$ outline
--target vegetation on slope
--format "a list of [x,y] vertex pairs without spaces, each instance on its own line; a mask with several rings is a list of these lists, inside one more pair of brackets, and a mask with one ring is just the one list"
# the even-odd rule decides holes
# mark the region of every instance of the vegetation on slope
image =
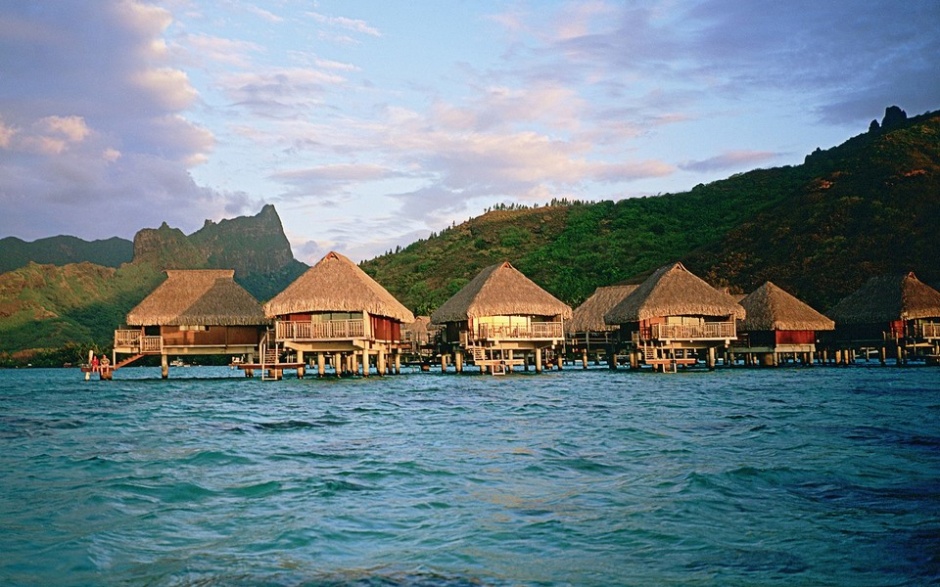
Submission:
[[33,349],[20,355],[27,359],[38,349],[50,350],[71,345],[85,348],[102,348],[110,342],[114,328],[122,323],[126,313],[160,282],[162,276],[159,270],[147,264],[127,264],[117,269],[86,263],[72,264],[61,267],[31,263],[26,267],[0,275],[0,363],[17,357],[17,352]]
[[816,150],[803,165],[753,171],[693,188],[690,192],[612,202],[586,203],[486,214],[390,254],[362,263],[363,268],[418,314],[427,314],[487,265],[505,259],[562,300],[576,307],[598,286],[639,278],[670,261],[680,260],[712,282],[742,292],[751,291],[768,279],[823,310],[874,274],[915,270],[928,283],[940,281],[937,271],[940,182],[940,115],[932,112],[908,121],[900,109],[890,108],[883,125],[873,124],[871,130],[827,151]]
[[809,179],[781,204],[765,210],[727,233],[720,241],[688,258],[689,266],[714,283],[733,284],[749,292],[769,279],[821,309],[827,309],[873,275],[914,271],[923,282],[940,286],[940,236],[940,114],[932,113],[890,126],[886,124],[846,142],[840,147],[808,156],[804,167]]
[[31,262],[42,264],[50,264],[59,266],[87,261],[98,265],[115,268],[133,259],[133,247],[130,241],[116,237],[103,240],[87,241],[71,236],[56,236],[27,242],[15,237],[0,238],[0,273],[7,272],[27,265]]
[[[679,260],[712,283],[747,293],[769,279],[823,311],[874,274],[914,271],[926,283],[940,286],[940,238],[940,113],[929,113],[910,120],[898,109],[888,109],[883,123],[835,148],[810,154],[803,165],[750,171],[679,194],[593,203],[561,201],[545,207],[502,206],[394,252],[363,263],[362,267],[416,314],[429,314],[486,266],[507,260],[559,298],[575,307],[599,286],[640,278],[667,262]],[[140,231],[134,241],[134,261],[117,269],[86,263],[57,267],[33,264],[0,275],[0,362],[45,357],[53,361],[87,348],[106,348],[128,310],[154,289],[165,268],[236,268],[236,280],[263,302],[281,290],[307,268],[293,259],[274,207],[266,207],[257,216],[210,223],[189,237],[167,226]]]

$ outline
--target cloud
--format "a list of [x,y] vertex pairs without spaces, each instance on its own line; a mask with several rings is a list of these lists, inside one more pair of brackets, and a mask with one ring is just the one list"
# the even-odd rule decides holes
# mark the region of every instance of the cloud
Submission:
[[277,68],[270,70],[232,73],[222,76],[218,83],[235,104],[244,107],[261,116],[280,116],[293,117],[314,107],[322,101],[322,96],[329,87],[343,84],[346,80],[339,75],[308,68]]
[[318,23],[327,25],[331,27],[339,28],[353,32],[367,35],[375,37],[381,37],[381,32],[364,21],[357,19],[352,19],[345,17],[334,17],[315,12],[308,12],[307,15]]
[[[809,0],[783,3],[741,2],[734,0],[704,0],[694,3],[656,2],[626,5],[581,3],[547,16],[537,13],[521,15],[515,11],[497,18],[516,39],[506,73],[531,82],[553,80],[566,85],[592,83],[635,104],[659,109],[661,102],[644,100],[655,92],[667,98],[682,95],[688,106],[701,110],[712,106],[717,98],[740,102],[760,100],[778,90],[798,95],[807,113],[826,123],[842,124],[871,118],[889,104],[901,101],[914,112],[933,108],[940,91],[940,61],[929,57],[940,53],[940,4],[932,0],[916,0],[899,5],[889,0],[879,0],[862,5],[849,1],[816,2]],[[520,20],[534,33],[519,40]]]
[[252,14],[272,23],[278,23],[283,22],[284,18],[276,14],[253,5],[246,5],[245,9]]
[[204,34],[184,34],[177,41],[187,49],[186,59],[194,63],[212,62],[212,64],[222,64],[245,68],[251,66],[251,54],[262,52],[262,47],[256,43],[248,41],[208,35]]
[[132,0],[87,3],[80,0],[61,0],[50,10],[37,10],[29,3],[6,4],[0,16],[0,30],[17,30],[13,35],[0,34],[0,71],[4,72],[4,89],[0,94],[0,204],[9,214],[0,215],[0,234],[36,238],[56,233],[78,234],[90,239],[120,235],[128,238],[142,225],[156,225],[165,220],[184,228],[198,228],[201,219],[220,216],[226,195],[195,185],[188,168],[205,160],[215,141],[212,133],[188,119],[185,112],[199,98],[186,73],[175,66],[163,37],[173,20],[169,11]]
[[689,161],[679,164],[680,168],[687,171],[708,172],[735,169],[749,169],[759,164],[774,159],[782,154],[763,151],[730,151],[707,159],[694,161]]
[[294,187],[289,194],[283,194],[282,197],[314,196],[321,197],[330,197],[340,193],[347,192],[351,186],[393,178],[402,177],[403,173],[397,170],[373,164],[332,164],[301,169],[285,170],[274,173],[269,178],[279,182]]

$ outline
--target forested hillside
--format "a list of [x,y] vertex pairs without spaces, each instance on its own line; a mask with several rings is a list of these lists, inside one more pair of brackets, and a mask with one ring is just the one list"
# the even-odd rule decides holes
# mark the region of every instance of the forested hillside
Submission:
[[[837,147],[813,152],[801,165],[755,170],[694,188],[685,193],[590,203],[562,201],[536,208],[508,204],[360,265],[416,314],[429,314],[485,267],[505,259],[561,299],[575,307],[599,286],[640,279],[668,261],[680,260],[711,283],[744,293],[770,280],[823,311],[875,274],[914,271],[926,283],[940,286],[940,113],[929,113],[910,119],[898,108],[889,108],[883,121]],[[87,263],[59,266],[32,264],[0,275],[0,363],[72,345],[106,347],[125,314],[161,280],[164,268],[236,268],[236,280],[263,302],[285,287],[307,267],[294,259],[274,207],[266,206],[258,215],[211,223],[189,236],[168,226],[139,231],[134,240],[134,261],[116,268]]]
[[823,310],[876,273],[914,271],[930,284],[940,281],[940,113],[929,113],[909,120],[898,108],[889,108],[882,125],[874,121],[869,131],[831,149],[810,154],[803,165],[750,171],[682,193],[612,202],[566,204],[541,208],[490,212],[411,245],[401,251],[365,262],[362,267],[418,314],[431,311],[488,264],[505,259],[561,299],[576,307],[598,286],[637,279],[669,261],[680,260],[715,284],[747,293],[769,279]]
[[87,262],[108,267],[118,267],[122,264],[131,261],[133,257],[133,245],[129,240],[113,237],[105,240],[87,241],[71,236],[55,236],[27,242],[15,237],[0,238],[0,274],[25,266],[32,262],[42,264],[50,264],[60,266],[72,263]]
[[114,329],[123,323],[126,314],[164,279],[163,270],[177,268],[195,269],[206,268],[236,269],[235,279],[258,299],[264,301],[280,291],[306,269],[306,265],[294,259],[274,206],[265,206],[257,215],[226,220],[216,223],[207,221],[203,228],[188,236],[178,229],[166,226],[138,231],[133,244],[133,260],[116,268],[85,262],[63,265],[29,263],[25,266],[0,274],[0,366],[30,361],[36,364],[58,364],[77,361],[88,348],[104,349],[110,346]]

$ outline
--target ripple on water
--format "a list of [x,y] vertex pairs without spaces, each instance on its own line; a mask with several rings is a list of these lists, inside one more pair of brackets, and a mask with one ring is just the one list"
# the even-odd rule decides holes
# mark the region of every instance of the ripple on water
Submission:
[[826,585],[935,584],[940,577],[940,421],[937,417],[940,370],[845,369],[735,370],[669,376],[590,370],[502,378],[421,374],[365,380],[288,380],[264,385],[208,368],[189,379],[161,382],[158,371],[144,368],[113,384],[79,381],[71,371],[0,372],[0,520],[0,584],[347,585],[375,586],[789,584]]

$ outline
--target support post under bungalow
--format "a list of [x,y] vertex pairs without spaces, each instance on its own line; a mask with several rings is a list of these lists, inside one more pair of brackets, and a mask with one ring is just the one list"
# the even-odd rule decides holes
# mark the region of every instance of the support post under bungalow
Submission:
[[586,370],[588,367],[588,351],[586,347],[582,350],[582,368]]
[[396,349],[394,352],[394,370],[396,375],[401,375],[401,355],[400,350]]
[[370,353],[369,344],[366,340],[362,352],[362,376],[367,378],[370,374]]
[[161,375],[162,379],[168,379],[169,370],[168,357],[166,354],[161,354]]
[[333,365],[336,377],[338,378],[342,377],[343,366],[342,363],[342,357],[341,353],[337,352],[333,354]]
[[376,363],[377,371],[379,376],[382,377],[386,375],[386,357],[385,352],[383,348],[379,348],[377,352]]
[[535,371],[537,374],[542,372],[542,349],[535,349]]
[[297,350],[297,361],[299,364],[297,368],[297,375],[298,379],[302,379],[305,374],[305,364],[304,355],[303,351]]
[[463,372],[463,354],[462,349],[456,348],[454,351],[454,361],[456,372],[459,374]]

